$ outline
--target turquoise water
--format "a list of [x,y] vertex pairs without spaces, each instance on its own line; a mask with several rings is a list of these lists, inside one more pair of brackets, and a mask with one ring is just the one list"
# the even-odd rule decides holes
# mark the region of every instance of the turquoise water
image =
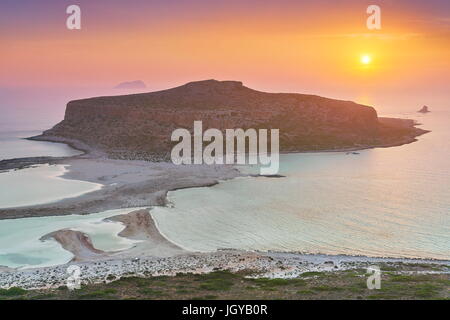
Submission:
[[[32,218],[9,220],[0,220],[0,266],[6,266],[14,268],[41,267],[66,263],[72,259],[72,254],[64,249],[55,240],[39,241],[41,237],[51,232],[67,228],[87,233],[91,238],[95,247],[102,250],[109,251],[123,250],[134,245],[136,241],[123,238],[116,235],[123,229],[123,224],[111,222],[102,222],[103,219],[112,216],[127,213],[131,210],[119,209],[84,216],[76,215]],[[20,170],[13,170],[0,173],[0,208],[6,208],[47,203],[70,197],[75,197],[84,193],[100,189],[103,185],[80,181],[63,179],[61,176],[68,170],[67,166],[61,165],[50,165],[44,164]],[[47,156],[71,156],[81,153],[64,144],[32,141],[28,141],[21,138],[39,134],[39,131],[27,131],[14,130],[7,132],[0,132],[0,160],[24,157]]]
[[[72,254],[64,249],[54,240],[40,241],[41,237],[51,232],[66,228],[81,231],[89,234],[96,248],[107,251],[123,250],[130,247],[137,242],[116,236],[123,228],[123,224],[110,222],[101,222],[104,218],[120,214],[125,214],[131,210],[121,210],[108,211],[85,216],[76,215],[55,217],[47,217],[7,220],[0,220],[0,266],[6,266],[15,268],[40,267],[61,264],[68,262],[72,259]],[[61,165],[39,165],[24,169],[0,172],[0,208],[6,208],[47,203],[78,195],[100,189],[102,185],[83,181],[67,180],[60,177],[67,171],[67,166]],[[23,124],[11,127],[11,131],[0,132],[0,160],[25,157],[50,156],[60,157],[80,154],[81,153],[64,144],[23,140],[22,138],[37,135],[40,131],[23,130]],[[2,125],[2,129],[7,128]]]
[[280,171],[287,178],[241,178],[224,182],[212,187],[187,189],[170,192],[169,198],[175,206],[170,208],[155,208],[152,213],[161,232],[178,245],[191,250],[207,251],[222,248],[292,251],[333,254],[450,259],[450,127],[450,113],[438,111],[422,116],[415,113],[399,115],[416,119],[433,132],[420,137],[418,142],[398,147],[366,150],[357,155],[338,153],[286,154],[281,156]]
[[1,188],[0,197],[0,208],[8,208],[41,204],[53,202],[67,198],[79,196],[85,193],[101,189],[102,185],[84,181],[70,180],[60,178],[67,170],[65,165],[51,165],[45,164],[19,170],[12,170],[4,172],[0,172],[0,184]]
[[62,264],[69,262],[72,258],[72,254],[64,249],[54,240],[40,241],[41,237],[51,232],[68,228],[74,230],[85,232],[91,237],[94,247],[106,251],[112,251],[126,249],[134,245],[137,241],[130,240],[116,235],[124,228],[121,223],[113,222],[102,222],[103,219],[116,215],[128,213],[131,210],[123,209],[117,209],[89,215],[77,215],[31,218],[0,221],[0,265],[17,268],[39,267]]
[[[61,177],[67,170],[66,166],[60,165],[38,165],[32,167],[20,170],[12,170],[0,173],[0,208],[8,208],[40,204],[54,202],[66,198],[75,197],[85,193],[100,189],[103,185],[80,181],[63,179]],[[38,135],[42,131],[37,131],[23,130],[23,125],[17,125],[14,130],[0,132],[0,160],[28,157],[50,156],[57,157],[66,157],[80,154],[82,153],[64,144],[26,140],[22,138]]]

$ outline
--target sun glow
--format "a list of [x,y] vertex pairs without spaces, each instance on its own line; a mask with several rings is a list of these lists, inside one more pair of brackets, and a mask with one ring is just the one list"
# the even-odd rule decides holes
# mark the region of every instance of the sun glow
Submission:
[[360,62],[365,65],[367,65],[371,63],[372,61],[372,57],[369,55],[365,54],[360,57]]

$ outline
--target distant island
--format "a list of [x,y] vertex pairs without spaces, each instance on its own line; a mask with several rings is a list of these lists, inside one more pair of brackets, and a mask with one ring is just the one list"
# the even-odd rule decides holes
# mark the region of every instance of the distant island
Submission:
[[100,151],[115,159],[142,159],[147,160],[168,159],[173,144],[170,140],[172,131],[178,128],[192,129],[194,120],[202,120],[204,128],[216,128],[223,130],[230,128],[253,128],[280,129],[280,150],[286,152],[333,150],[352,150],[399,145],[416,141],[415,137],[429,131],[416,128],[413,120],[386,118],[380,118],[373,107],[361,105],[354,102],[331,99],[314,95],[291,93],[268,93],[251,89],[236,81],[205,80],[190,83],[171,89],[155,92],[117,96],[101,97],[70,101],[67,106],[64,120],[40,136],[31,139],[38,140],[67,142],[73,145],[83,145],[85,149]]
[[422,113],[427,113],[432,112],[430,111],[428,106],[424,106],[417,112]]
[[146,88],[146,84],[143,81],[139,80],[135,80],[137,81],[123,82],[114,87],[116,89],[144,89]]

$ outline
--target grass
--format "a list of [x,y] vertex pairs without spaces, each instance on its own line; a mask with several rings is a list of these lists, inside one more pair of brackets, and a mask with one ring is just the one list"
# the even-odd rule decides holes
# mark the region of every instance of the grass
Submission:
[[0,296],[9,297],[15,297],[24,295],[28,292],[27,291],[21,288],[15,287],[11,287],[13,288],[5,289],[0,289]]
[[397,275],[393,274],[391,278],[391,281],[396,282],[420,282],[427,281],[428,277],[425,275],[413,275],[415,276],[407,275]]
[[172,277],[127,277],[108,283],[84,285],[81,290],[71,291],[64,287],[53,289],[28,291],[18,288],[0,289],[0,299],[34,299],[38,300],[49,299],[88,299],[92,300],[101,299],[105,300],[112,299],[188,299],[203,300],[228,299],[322,299],[450,299],[450,282],[448,274],[398,274],[398,269],[391,267],[389,272],[382,273],[381,290],[368,290],[366,283],[367,276],[364,269],[329,272],[307,272],[294,279],[282,279],[254,278],[254,273],[248,271],[236,273],[225,271],[218,271],[207,274],[178,274]]
[[303,277],[320,277],[324,275],[326,273],[320,272],[306,272],[301,275]]

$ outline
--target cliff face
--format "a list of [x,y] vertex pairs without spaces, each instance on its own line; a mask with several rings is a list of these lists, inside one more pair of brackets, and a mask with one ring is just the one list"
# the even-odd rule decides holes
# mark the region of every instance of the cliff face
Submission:
[[[121,96],[101,97],[72,101],[68,103],[64,120],[48,131],[44,132],[42,139],[56,137],[78,140],[92,147],[106,152],[113,157],[134,159],[167,156],[173,145],[170,139],[173,130],[180,128],[192,129],[194,120],[203,120],[203,130],[210,128],[226,129],[237,128],[255,128],[280,129],[280,151],[298,151],[365,147],[383,144],[390,131],[390,127],[380,123],[374,108],[357,104],[353,102],[330,99],[312,95],[260,92],[243,86],[241,82],[208,80],[191,83],[175,88],[157,92]],[[395,130],[397,136],[407,134],[406,130],[400,133]]]

